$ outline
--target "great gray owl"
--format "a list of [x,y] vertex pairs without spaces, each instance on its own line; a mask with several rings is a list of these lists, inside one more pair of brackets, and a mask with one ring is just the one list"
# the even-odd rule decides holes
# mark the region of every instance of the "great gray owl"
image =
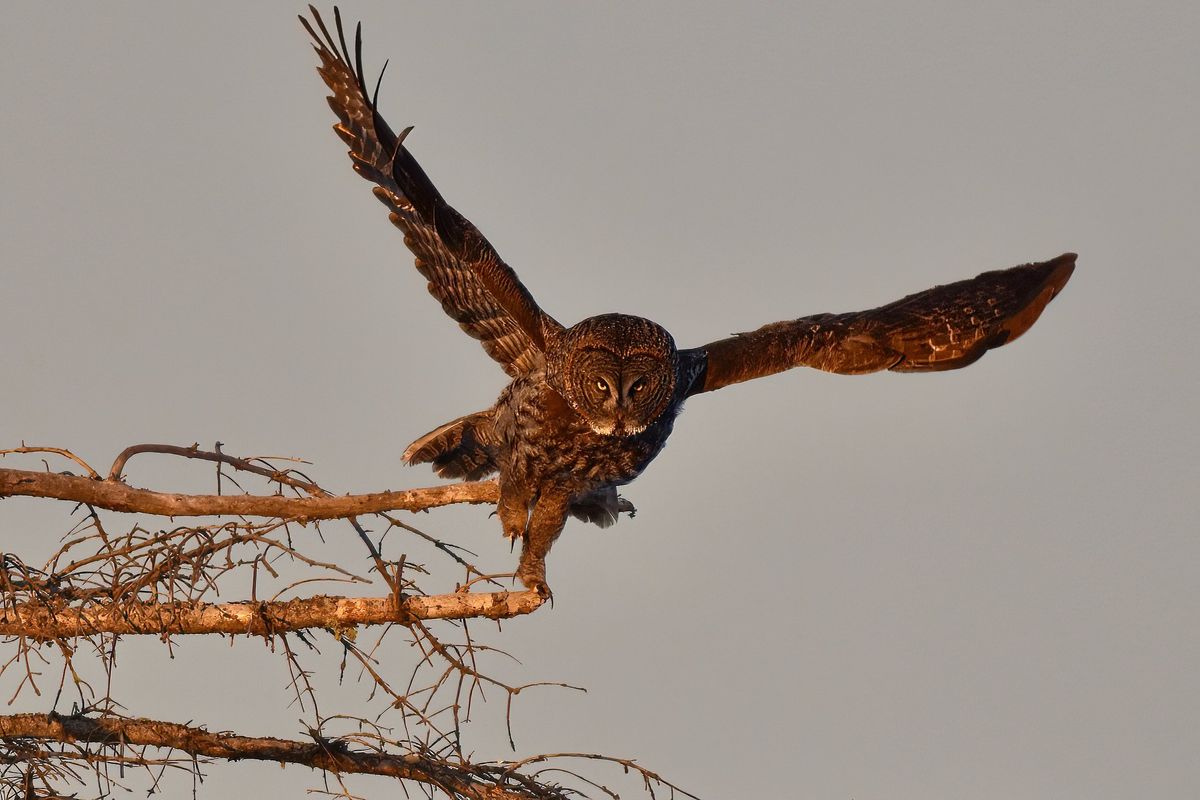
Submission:
[[402,232],[431,293],[465,332],[477,339],[512,379],[492,408],[451,421],[415,441],[403,454],[409,464],[431,463],[437,475],[474,480],[499,472],[499,514],[505,535],[524,544],[516,576],[528,587],[548,596],[544,560],[569,514],[605,526],[633,507],[617,496],[616,487],[635,479],[663,447],[686,397],[803,365],[846,375],[884,370],[929,371],[961,368],[1025,332],[1068,280],[1074,267],[1075,254],[1002,270],[920,292],[869,311],[809,316],[770,325],[696,348],[679,350],[669,332],[650,320],[616,313],[592,317],[567,328],[545,313],[476,227],[447,204],[403,143],[410,128],[396,136],[376,110],[377,93],[368,92],[361,59],[361,25],[356,31],[353,61],[335,8],[336,40],[311,6],[315,28],[301,16],[321,62],[319,73],[332,92],[329,102],[339,121],[333,129],[348,146],[355,171],[377,185],[374,192]]

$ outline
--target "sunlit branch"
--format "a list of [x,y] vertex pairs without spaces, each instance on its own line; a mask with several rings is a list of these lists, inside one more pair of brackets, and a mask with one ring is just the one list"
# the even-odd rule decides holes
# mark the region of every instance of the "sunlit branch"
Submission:
[[417,511],[456,503],[484,504],[497,502],[498,488],[494,481],[455,484],[417,489],[342,496],[288,497],[273,495],[194,495],[158,492],[135,488],[114,480],[96,480],[91,478],[53,473],[0,468],[0,496],[25,496],[49,498],[82,503],[95,507],[114,511],[174,517],[235,515],[302,520],[332,519],[395,510]]
[[221,603],[177,602],[153,603],[130,601],[83,607],[55,606],[52,602],[20,603],[0,608],[0,635],[25,637],[37,640],[52,640],[102,633],[127,634],[242,634],[265,635],[311,628],[343,629],[361,625],[377,625],[435,619],[459,619],[477,617],[500,619],[531,613],[540,607],[544,599],[533,591],[483,593],[460,593],[426,596],[405,596],[398,606],[393,597],[357,598],[322,596],[279,601]]

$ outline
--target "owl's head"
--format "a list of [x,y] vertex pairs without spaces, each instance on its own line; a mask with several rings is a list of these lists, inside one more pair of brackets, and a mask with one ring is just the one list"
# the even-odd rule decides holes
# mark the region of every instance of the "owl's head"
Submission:
[[671,403],[675,389],[678,355],[674,340],[664,328],[646,319],[620,314],[607,314],[586,319],[564,332],[547,355],[547,380],[596,433],[614,436],[631,436],[644,430],[658,418]]

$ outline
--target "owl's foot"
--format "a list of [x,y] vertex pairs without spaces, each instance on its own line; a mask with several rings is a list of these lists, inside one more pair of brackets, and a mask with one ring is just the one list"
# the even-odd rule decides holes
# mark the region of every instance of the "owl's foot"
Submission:
[[517,578],[530,590],[535,592],[545,600],[553,601],[553,594],[545,579],[545,571],[544,564],[539,567],[527,567],[522,565],[516,574]]
[[623,497],[618,496],[618,512],[627,514],[631,518],[636,517],[636,508],[630,501]]
[[543,580],[537,580],[525,583],[527,588],[535,592],[544,600],[549,601],[552,607],[554,599],[553,593],[547,583]]

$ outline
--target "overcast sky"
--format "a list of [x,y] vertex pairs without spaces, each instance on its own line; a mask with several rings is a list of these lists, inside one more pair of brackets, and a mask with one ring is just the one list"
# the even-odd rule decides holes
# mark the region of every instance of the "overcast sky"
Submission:
[[[924,798],[1185,798],[1200,784],[1200,538],[1197,527],[1200,150],[1200,8],[1193,3],[932,4],[562,3],[486,4],[355,3],[347,15],[364,19],[369,70],[391,58],[380,104],[447,198],[486,234],[547,311],[565,323],[613,310],[653,317],[687,347],[781,318],[868,307],[989,269],[1079,252],[1076,275],[1027,336],[961,372],[851,377],[802,370],[692,399],[666,451],[626,493],[640,513],[605,531],[571,521],[548,561],[557,602],[491,638],[522,659],[524,680],[558,679],[590,690],[523,692],[513,716],[520,754],[577,749],[634,757],[705,797]],[[1,448],[25,442],[69,447],[101,467],[132,442],[224,443],[227,453],[305,456],[317,480],[340,492],[435,484],[430,471],[400,465],[403,447],[438,423],[491,404],[505,376],[428,298],[403,243],[336,140],[312,53],[288,3],[7,5],[0,33]],[[255,643],[184,641],[172,661],[160,644],[129,643],[114,691],[128,713],[256,734],[302,735],[282,660]],[[71,524],[70,506],[12,499],[0,504],[1,547],[38,563]],[[315,774],[244,763],[213,768],[200,796],[302,796]],[[424,529],[472,548],[497,572],[514,563],[485,507],[422,516]],[[162,490],[211,490],[211,471],[149,456],[130,469],[129,482]],[[506,758],[500,697],[465,735],[479,758]],[[325,711],[365,709],[354,686],[330,688]],[[21,696],[12,711],[48,711],[54,692]],[[333,675],[341,654],[330,646],[310,665]],[[360,794],[393,796],[387,782],[362,780]],[[191,782],[176,778],[161,796],[190,797]],[[342,552],[361,568],[360,547],[347,535]],[[393,669],[405,675],[406,649],[393,649]]]

